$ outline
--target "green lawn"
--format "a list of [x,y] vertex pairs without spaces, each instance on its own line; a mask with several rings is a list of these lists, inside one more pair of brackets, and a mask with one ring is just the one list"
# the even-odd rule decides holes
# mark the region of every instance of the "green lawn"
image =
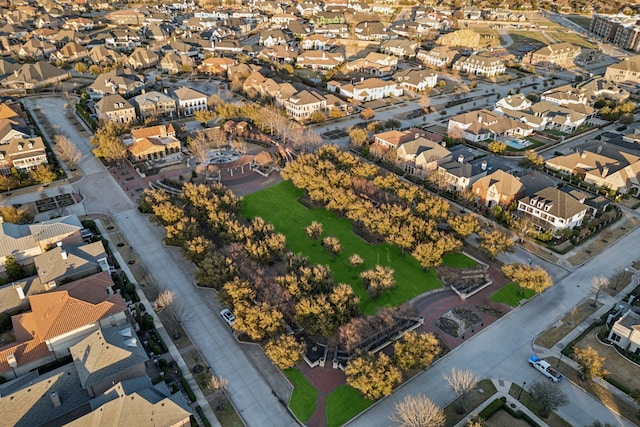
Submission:
[[[328,265],[336,282],[350,284],[361,301],[361,308],[364,314],[374,314],[377,307],[392,307],[397,306],[425,292],[442,286],[433,268],[425,271],[411,255],[402,256],[399,248],[390,244],[370,245],[352,231],[352,223],[323,208],[308,209],[296,200],[304,194],[303,190],[295,188],[291,182],[286,181],[274,186],[244,197],[242,214],[248,218],[259,216],[274,225],[276,230],[286,236],[288,248],[293,252],[303,254],[308,257],[311,263]],[[395,270],[396,287],[380,295],[375,301],[371,300],[361,282],[359,274],[363,271],[373,268],[377,265],[388,266]],[[304,229],[314,221],[321,223],[324,228],[323,237],[330,235],[339,239],[343,249],[334,259],[321,244],[322,238],[317,241],[310,239]],[[348,258],[355,253],[359,255],[366,261],[355,270],[349,266]],[[461,264],[463,255],[452,258],[456,263]]]
[[315,410],[318,392],[314,387],[298,369],[292,368],[284,371],[285,374],[290,381],[294,385],[294,389],[290,398],[289,407],[299,420],[304,423],[309,419]]
[[525,289],[521,292],[520,288],[515,282],[511,282],[500,289],[491,295],[490,300],[496,302],[504,303],[513,307],[519,305],[520,301],[524,299],[528,299],[535,295],[534,291],[529,289]]
[[342,385],[334,390],[327,396],[326,405],[326,418],[328,427],[339,427],[374,403],[373,401],[366,399],[355,389],[348,385]]
[[443,255],[443,264],[444,264],[450,267],[457,268],[471,268],[475,267],[479,264],[474,260],[461,253],[451,253]]

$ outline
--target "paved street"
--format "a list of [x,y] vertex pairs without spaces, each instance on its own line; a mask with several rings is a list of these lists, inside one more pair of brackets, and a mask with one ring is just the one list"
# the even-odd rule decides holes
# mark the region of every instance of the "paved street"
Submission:
[[228,380],[228,394],[244,421],[250,426],[293,426],[298,424],[274,395],[257,368],[247,358],[225,323],[219,318],[218,308],[206,303],[198,294],[192,282],[192,272],[184,267],[183,261],[174,259],[175,254],[160,242],[165,233],[157,226],[150,223],[147,217],[139,213],[136,207],[112,176],[98,161],[99,169],[91,159],[90,148],[87,138],[81,136],[61,111],[67,100],[59,98],[30,99],[28,106],[39,106],[51,123],[55,123],[58,131],[68,136],[85,154],[79,166],[85,173],[83,179],[71,185],[76,192],[80,191],[85,198],[85,206],[88,213],[103,213],[111,216],[145,265],[159,288],[172,290],[187,312],[182,324],[215,374]]
[[[445,406],[455,398],[443,379],[443,374],[449,373],[452,367],[473,369],[481,378],[505,379],[520,384],[525,382],[529,385],[536,381],[547,381],[536,371],[528,367],[527,359],[532,353],[532,339],[591,294],[592,278],[597,275],[613,276],[631,264],[638,256],[636,247],[640,234],[640,229],[636,229],[582,267],[567,275],[554,286],[470,339],[465,344],[458,347],[425,372],[403,386],[391,396],[379,402],[348,425],[366,427],[385,426],[389,424],[388,416],[393,412],[395,403],[401,400],[407,395],[426,394],[439,405]],[[632,426],[630,422],[617,416],[589,394],[565,381],[560,386],[569,396],[570,404],[557,410],[559,414],[575,426],[583,426],[597,420],[619,426]]]

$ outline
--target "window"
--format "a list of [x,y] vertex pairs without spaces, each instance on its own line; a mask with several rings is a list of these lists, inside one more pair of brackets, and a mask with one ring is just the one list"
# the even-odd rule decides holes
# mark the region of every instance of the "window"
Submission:
[[612,341],[616,342],[620,342],[621,338],[622,337],[614,333],[612,333],[611,338]]

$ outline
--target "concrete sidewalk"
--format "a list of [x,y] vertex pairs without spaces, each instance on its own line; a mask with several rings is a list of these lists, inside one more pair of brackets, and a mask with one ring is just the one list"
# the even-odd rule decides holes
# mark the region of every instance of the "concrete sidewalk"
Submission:
[[506,399],[505,405],[509,405],[514,411],[521,411],[542,427],[548,427],[548,424],[546,423],[519,401],[509,394],[512,383],[513,382],[495,379],[491,379],[497,390],[497,392],[480,405],[454,426],[457,427],[466,427],[468,422],[476,415],[478,414],[494,401],[503,397]]
[[[150,309],[146,312],[153,317],[156,328],[173,359],[177,364],[196,397],[197,403],[201,408],[204,414],[213,426],[220,426],[218,420],[196,381],[193,377],[189,368],[182,357],[181,353],[176,347],[154,310]],[[112,252],[121,268],[127,275],[132,283],[136,284],[137,292],[141,302],[145,307],[150,308],[153,306],[144,293],[140,289],[135,277],[131,272],[128,265],[117,250],[113,250]],[[109,234],[100,220],[94,220],[102,235],[109,243],[112,249],[116,247]]]

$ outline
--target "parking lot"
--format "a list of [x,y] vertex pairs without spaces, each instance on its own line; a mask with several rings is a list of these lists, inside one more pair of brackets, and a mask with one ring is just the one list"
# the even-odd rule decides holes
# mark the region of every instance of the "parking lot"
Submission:
[[328,131],[322,134],[323,139],[328,140],[334,140],[343,138],[348,136],[348,133],[343,130],[331,130],[333,131]]

